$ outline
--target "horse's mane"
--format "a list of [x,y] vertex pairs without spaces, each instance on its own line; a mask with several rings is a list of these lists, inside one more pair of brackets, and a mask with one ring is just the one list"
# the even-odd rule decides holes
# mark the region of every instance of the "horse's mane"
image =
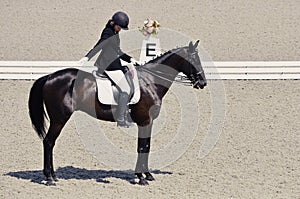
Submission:
[[177,47],[167,51],[161,54],[156,56],[151,60],[145,63],[141,64],[140,68],[141,67],[142,67],[150,63],[156,63],[157,61],[158,60],[169,55],[173,54],[174,52],[175,51],[180,50],[187,47],[188,46],[183,46],[185,47]]

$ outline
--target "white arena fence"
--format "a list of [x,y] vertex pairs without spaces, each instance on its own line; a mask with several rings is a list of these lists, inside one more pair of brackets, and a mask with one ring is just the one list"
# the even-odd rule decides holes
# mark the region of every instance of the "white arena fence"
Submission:
[[[220,79],[224,80],[229,79],[245,80],[256,79],[256,80],[263,79],[300,79],[300,61],[275,61],[277,62],[269,61],[231,61],[229,62],[202,62],[203,66],[207,79],[216,80]],[[90,72],[96,68],[93,66],[94,62],[90,61],[84,66],[80,66],[77,61],[0,61],[0,79],[18,79],[33,80],[38,78],[44,75],[66,68],[77,68],[86,71]]]

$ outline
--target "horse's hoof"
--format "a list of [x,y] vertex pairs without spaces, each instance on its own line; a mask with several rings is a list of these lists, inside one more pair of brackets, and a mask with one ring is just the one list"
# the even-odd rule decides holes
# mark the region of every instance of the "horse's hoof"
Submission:
[[56,183],[57,182],[59,181],[57,177],[55,177],[57,176],[53,177],[53,179]]
[[140,179],[139,184],[140,185],[144,186],[149,185],[149,184],[146,179]]
[[48,186],[56,186],[56,185],[55,181],[47,181],[46,184]]
[[145,173],[146,177],[145,179],[149,181],[154,181],[155,180],[153,176],[149,173]]
[[51,177],[52,178],[47,178],[46,181],[45,185],[50,186],[56,186],[56,184],[53,178]]

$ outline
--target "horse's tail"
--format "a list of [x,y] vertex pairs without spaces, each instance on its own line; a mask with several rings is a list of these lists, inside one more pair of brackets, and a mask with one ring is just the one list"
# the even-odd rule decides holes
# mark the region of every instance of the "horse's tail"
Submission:
[[44,139],[46,134],[45,124],[45,120],[46,114],[44,109],[43,92],[43,88],[46,81],[47,81],[48,75],[42,77],[35,81],[30,91],[28,106],[29,106],[29,113],[33,127],[41,139]]

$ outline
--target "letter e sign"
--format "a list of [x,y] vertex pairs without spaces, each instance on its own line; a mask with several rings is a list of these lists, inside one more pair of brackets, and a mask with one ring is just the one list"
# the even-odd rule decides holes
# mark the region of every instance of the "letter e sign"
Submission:
[[155,52],[156,50],[156,44],[154,43],[147,43],[146,46],[146,56],[156,56]]

